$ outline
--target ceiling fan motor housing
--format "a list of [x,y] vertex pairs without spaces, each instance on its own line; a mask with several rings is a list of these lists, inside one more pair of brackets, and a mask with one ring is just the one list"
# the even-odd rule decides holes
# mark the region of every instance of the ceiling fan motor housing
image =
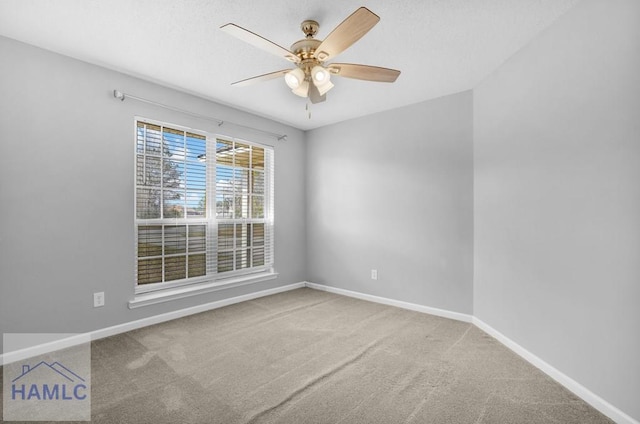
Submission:
[[308,39],[303,39],[296,42],[291,46],[291,51],[302,60],[296,65],[305,72],[307,79],[310,77],[311,69],[318,65],[321,65],[322,62],[315,57],[315,52],[317,48],[321,43],[321,41],[313,38],[306,38]]
[[309,59],[316,59],[315,54],[316,49],[321,43],[321,41],[313,38],[309,38],[300,40],[291,45],[291,51],[302,60]]

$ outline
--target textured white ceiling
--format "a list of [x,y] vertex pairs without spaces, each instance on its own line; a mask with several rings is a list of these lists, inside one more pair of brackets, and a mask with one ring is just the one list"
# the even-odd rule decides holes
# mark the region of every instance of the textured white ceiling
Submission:
[[[473,88],[479,82],[579,0],[322,0],[161,0],[0,0],[0,34],[21,41],[66,55],[140,77],[280,121],[301,129],[308,129]],[[246,87],[231,87],[232,82],[292,66],[287,61],[266,53],[219,30],[220,25],[232,22],[259,34],[287,48],[303,36],[298,26],[305,19],[315,19],[321,24],[316,38],[322,39],[345,18],[360,6],[366,6],[381,17],[380,22],[363,38],[336,58],[336,62],[359,63],[398,69],[403,72],[394,84],[368,82],[334,77],[335,88],[328,93],[326,102],[311,106],[312,116],[310,120],[305,110],[306,100],[293,95],[281,78]]]

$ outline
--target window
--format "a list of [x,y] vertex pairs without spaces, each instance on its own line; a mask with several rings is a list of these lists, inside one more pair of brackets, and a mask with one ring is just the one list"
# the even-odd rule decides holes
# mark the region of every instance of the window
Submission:
[[136,199],[135,203],[136,239],[136,293],[165,288],[271,270],[273,265],[273,150],[269,147],[227,138],[218,138],[203,132],[180,128],[146,120],[136,120]]

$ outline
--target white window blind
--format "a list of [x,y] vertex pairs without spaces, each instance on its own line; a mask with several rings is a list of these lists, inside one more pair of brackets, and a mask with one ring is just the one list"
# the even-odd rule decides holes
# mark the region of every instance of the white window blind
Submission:
[[247,268],[270,268],[273,262],[273,150],[233,140],[218,139],[216,145],[216,206],[218,250],[217,255],[217,273],[238,273]]
[[143,292],[204,281],[219,280],[233,276],[271,270],[273,266],[273,149],[248,142],[214,137],[205,133],[145,120],[136,120],[136,292]]

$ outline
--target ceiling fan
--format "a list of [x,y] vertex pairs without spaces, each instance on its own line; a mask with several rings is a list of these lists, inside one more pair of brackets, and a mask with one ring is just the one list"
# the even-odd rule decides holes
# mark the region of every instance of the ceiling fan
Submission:
[[394,82],[401,72],[397,70],[360,64],[340,63],[325,64],[360,39],[377,24],[381,18],[365,7],[361,7],[341,22],[323,41],[313,38],[319,27],[318,21],[304,20],[300,26],[306,38],[295,42],[289,50],[263,37],[232,23],[225,24],[220,28],[225,32],[266,51],[284,58],[296,64],[295,69],[284,69],[235,82],[231,85],[243,86],[284,76],[285,81],[295,95],[309,98],[312,103],[318,103],[326,100],[326,93],[334,86],[330,81],[331,75],[377,82]]

